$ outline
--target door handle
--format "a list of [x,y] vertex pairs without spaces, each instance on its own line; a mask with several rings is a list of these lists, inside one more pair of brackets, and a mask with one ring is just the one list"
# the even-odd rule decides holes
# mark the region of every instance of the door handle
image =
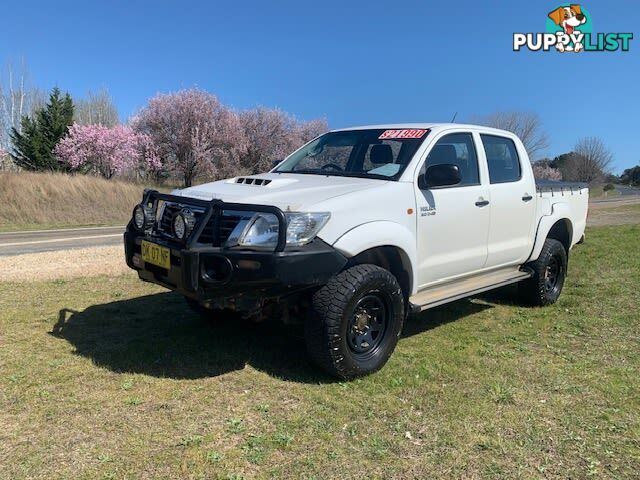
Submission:
[[528,202],[528,201],[532,200],[533,197],[531,195],[527,194],[525,194],[522,198],[522,199],[524,202]]
[[476,201],[475,204],[478,207],[483,207],[489,204],[490,202],[487,200],[479,200],[481,201]]

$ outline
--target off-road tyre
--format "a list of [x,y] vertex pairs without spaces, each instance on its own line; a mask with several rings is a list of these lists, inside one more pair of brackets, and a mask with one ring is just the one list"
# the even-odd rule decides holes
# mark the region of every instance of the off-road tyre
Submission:
[[526,265],[532,270],[533,276],[529,279],[519,284],[519,292],[523,300],[527,303],[534,306],[545,306],[555,303],[560,295],[565,281],[567,270],[567,253],[562,243],[557,240],[548,238],[546,239],[541,252],[537,260]]
[[350,379],[372,373],[383,367],[394,350],[402,331],[404,316],[404,297],[397,279],[388,271],[376,265],[364,264],[351,267],[335,276],[312,296],[312,313],[305,320],[305,341],[311,361],[330,374],[343,379]]

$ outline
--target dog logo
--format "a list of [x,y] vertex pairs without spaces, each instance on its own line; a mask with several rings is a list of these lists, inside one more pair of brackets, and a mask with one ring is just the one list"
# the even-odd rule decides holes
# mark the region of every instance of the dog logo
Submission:
[[[586,24],[587,18],[585,14],[583,13],[579,4],[572,4],[565,7],[558,7],[547,15],[555,24],[563,29],[564,33],[570,37],[578,27]],[[580,42],[576,42],[575,44],[566,46],[562,43],[557,43],[556,47],[560,52],[569,51],[579,52],[584,50],[584,45]]]
[[570,4],[562,4],[547,14],[546,23],[546,33],[513,33],[513,51],[518,52],[525,47],[531,51],[547,51],[554,49],[558,52],[614,52],[618,51],[625,52],[629,51],[630,42],[633,38],[633,33],[629,32],[623,33],[592,33],[592,23],[591,16],[582,4],[568,3]]

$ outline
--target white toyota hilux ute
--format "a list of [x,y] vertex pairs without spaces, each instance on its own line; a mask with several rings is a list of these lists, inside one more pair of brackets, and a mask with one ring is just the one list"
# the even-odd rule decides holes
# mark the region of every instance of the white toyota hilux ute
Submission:
[[321,135],[288,156],[267,173],[237,177],[175,191],[170,195],[147,189],[125,232],[126,262],[141,278],[181,293],[189,305],[204,315],[228,308],[252,318],[274,317],[304,322],[307,347],[312,361],[329,373],[346,379],[374,372],[385,364],[397,344],[406,315],[518,281],[521,298],[534,306],[555,303],[564,285],[570,249],[584,238],[589,193],[585,185],[556,182],[536,182],[524,144],[513,133],[481,126],[454,124],[391,124],[335,130]]

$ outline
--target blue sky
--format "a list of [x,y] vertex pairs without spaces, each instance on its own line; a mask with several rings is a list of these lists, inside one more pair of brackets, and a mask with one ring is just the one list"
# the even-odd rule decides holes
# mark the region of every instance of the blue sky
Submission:
[[[153,94],[194,86],[211,91],[238,110],[260,105],[282,108],[304,119],[326,117],[331,127],[384,122],[425,121],[449,121],[456,111],[458,121],[499,110],[530,110],[540,114],[551,143],[546,154],[552,156],[570,150],[578,138],[589,135],[600,136],[615,154],[615,171],[640,163],[640,39],[634,38],[629,52],[568,54],[512,51],[512,32],[544,32],[547,12],[558,6],[556,2],[540,1],[445,2],[335,1],[309,2],[299,1],[62,1],[50,2],[13,1],[2,6],[3,25],[0,31],[0,65],[25,57],[33,82],[46,89],[56,85],[78,97],[90,90],[107,88],[115,99],[124,120],[137,111]],[[635,0],[620,0],[614,3],[595,0],[582,4],[591,13],[595,32],[634,32],[640,23],[640,4]]]

